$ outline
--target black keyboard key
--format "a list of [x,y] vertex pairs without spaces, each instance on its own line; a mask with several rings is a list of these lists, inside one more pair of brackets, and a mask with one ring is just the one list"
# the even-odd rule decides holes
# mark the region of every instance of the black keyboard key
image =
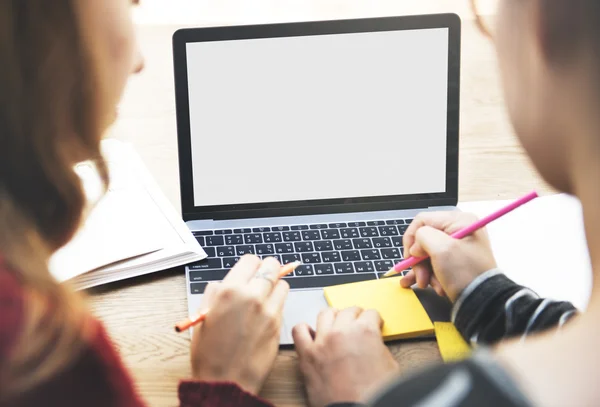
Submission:
[[404,234],[408,228],[409,225],[398,225],[397,227],[399,231],[400,235],[404,235]]
[[365,237],[375,237],[379,236],[378,231],[376,227],[366,227],[364,228],[360,228],[360,236],[364,238]]
[[246,254],[255,254],[255,250],[253,245],[239,245],[237,246],[236,247],[236,253],[238,256],[242,256]]
[[339,252],[335,251],[331,251],[327,252],[322,252],[321,254],[323,262],[328,263],[340,262],[341,261],[341,257]]
[[362,227],[366,226],[366,223],[364,222],[348,222],[348,227]]
[[271,228],[269,227],[257,227],[252,229],[252,232],[257,233],[271,232]]
[[367,224],[367,226],[381,226],[385,225],[385,222],[383,221],[368,221]]
[[373,238],[373,246],[376,248],[388,248],[392,247],[392,243],[389,237],[383,237],[381,238]]
[[254,233],[250,234],[245,234],[244,236],[244,240],[246,244],[250,244],[263,243],[262,236],[261,234],[257,233]]
[[325,224],[314,224],[309,226],[310,229],[325,229],[329,226]]
[[342,259],[344,262],[353,261],[357,261],[361,260],[360,254],[358,250],[352,250],[348,251],[342,251],[341,253]]
[[393,266],[394,265],[393,261],[389,260],[380,260],[374,262],[376,271],[381,272],[386,272],[390,270]]
[[283,241],[287,242],[294,241],[299,241],[303,240],[301,238],[300,232],[296,231],[292,231],[294,232],[284,232],[282,233],[283,237]]
[[289,284],[291,289],[310,288],[319,288],[343,284],[358,282],[376,279],[375,273],[366,273],[362,274],[329,275],[320,276],[320,278],[308,277],[304,277],[284,278]]
[[315,241],[317,242],[313,242],[315,250],[318,251],[324,251],[333,250],[333,245],[331,241]]
[[235,256],[235,250],[234,246],[221,246],[216,248],[218,257]]
[[325,229],[327,230],[322,230],[321,233],[323,239],[339,239],[340,237],[340,235],[339,230],[335,229]]
[[201,246],[205,246],[205,238],[202,236],[195,236],[196,239],[200,245]]
[[272,233],[267,233],[263,234],[263,238],[265,243],[275,243],[280,242],[282,241],[282,237],[280,232],[270,232]]
[[353,249],[352,241],[349,239],[345,239],[341,240],[333,240],[334,248],[337,250],[346,250]]
[[242,235],[226,235],[225,238],[225,244],[228,245],[237,245],[242,244],[244,243]]
[[288,253],[292,253],[294,252],[294,248],[292,243],[283,243],[279,244],[275,244],[275,248],[277,253],[281,254]]
[[347,224],[345,223],[332,223],[328,225],[330,227],[328,228],[337,229],[347,227]]
[[298,261],[301,261],[301,258],[299,254],[295,253],[293,254],[283,254],[282,257],[282,264],[286,264]]
[[391,239],[394,247],[402,247],[403,245],[403,241],[402,237],[392,237]]
[[217,258],[207,258],[209,259],[204,259],[200,261],[190,264],[189,267],[190,270],[198,270],[215,269],[219,269],[223,267],[222,264],[221,259]]
[[319,253],[304,253],[301,255],[302,261],[305,264],[310,264],[321,263],[321,257]]
[[234,232],[230,229],[225,229],[221,230],[215,230],[214,233],[216,235],[224,235],[233,233]]
[[225,270],[221,269],[222,270],[216,270],[194,271],[190,271],[189,275],[190,277],[190,281],[193,282],[215,281],[219,281],[224,279],[229,270]]
[[404,221],[400,219],[395,219],[397,220],[387,220],[386,223],[388,225],[400,225],[404,224]]
[[357,249],[364,249],[373,248],[372,243],[370,239],[366,238],[361,238],[359,239],[353,239],[354,248]]
[[277,231],[280,232],[285,231],[289,231],[290,229],[290,227],[288,226],[276,226],[271,228],[273,232]]
[[357,228],[346,228],[344,229],[340,229],[340,233],[341,237],[345,239],[352,238],[356,238],[360,237]]
[[240,229],[234,229],[233,232],[236,233],[251,233],[251,229],[249,228],[242,228]]
[[316,264],[315,266],[314,264],[315,275],[330,275],[334,274],[333,264]]
[[405,222],[406,224],[410,224],[413,220],[413,218],[408,218],[410,219],[405,219]]
[[334,269],[336,274],[349,274],[354,273],[354,267],[352,263],[346,262],[343,262],[339,263],[335,263],[334,265]]
[[255,246],[256,254],[259,255],[266,255],[273,254],[275,253],[274,246],[271,244],[259,244]]
[[378,228],[381,236],[389,236],[398,235],[398,231],[396,227],[394,226],[382,226]]
[[374,272],[375,270],[371,261],[366,261],[362,262],[358,262],[354,263],[354,267],[355,267],[357,273],[361,273]]
[[294,242],[295,251],[298,252],[310,252],[314,251],[313,245],[312,242],[296,242],[295,244]]
[[303,230],[307,230],[309,229],[308,225],[293,225],[295,226],[291,226],[291,230],[294,231]]
[[381,249],[381,255],[383,259],[397,259],[401,258],[401,254],[397,248],[393,248],[389,249]]
[[224,237],[222,236],[206,236],[206,245],[209,246],[221,246],[225,244],[224,241]]
[[313,276],[314,274],[313,266],[309,264],[305,264],[307,265],[302,265],[298,266],[295,270],[295,275],[299,277],[306,276]]
[[361,250],[361,255],[363,260],[377,260],[381,259],[379,252],[379,250],[375,249],[369,249],[367,250]]
[[320,232],[317,230],[311,230],[307,231],[303,231],[302,234],[303,240],[320,240],[321,238]]
[[216,248],[214,247],[203,247],[203,249],[209,258],[216,257]]
[[223,267],[226,268],[231,268],[239,261],[240,257],[236,256],[237,257],[226,257],[222,259],[223,261]]
[[190,290],[191,294],[203,294],[208,283],[192,283],[194,284],[190,284]]
[[194,231],[192,232],[194,236],[206,236],[215,234],[212,232],[214,231],[207,230],[209,231]]

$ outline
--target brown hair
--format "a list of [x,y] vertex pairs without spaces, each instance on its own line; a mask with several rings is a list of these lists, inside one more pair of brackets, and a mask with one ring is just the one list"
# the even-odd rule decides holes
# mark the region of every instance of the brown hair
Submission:
[[0,397],[29,390],[66,368],[76,357],[87,335],[84,310],[79,297],[66,286],[57,284],[48,271],[47,262],[51,253],[69,241],[79,226],[86,201],[80,180],[73,168],[76,163],[85,160],[94,160],[105,186],[108,178],[105,164],[100,155],[100,143],[102,128],[98,89],[97,63],[88,50],[92,48],[80,23],[76,0],[2,0],[0,4],[0,157],[0,253],[24,290],[24,325],[8,360],[0,364]]
[[[594,0],[513,0],[519,2],[523,5],[529,5],[535,1],[542,23],[542,37],[544,45],[544,51],[551,62],[565,63],[569,61],[575,52],[592,53],[596,60],[600,62],[600,1]],[[479,0],[470,0],[470,5],[476,16],[476,23],[485,35],[491,36],[489,28],[484,22],[482,17],[479,13]]]
[[542,32],[544,44],[544,50],[551,62],[567,63],[576,52],[593,53],[597,61],[600,61],[600,0],[539,0],[541,17],[543,23]]

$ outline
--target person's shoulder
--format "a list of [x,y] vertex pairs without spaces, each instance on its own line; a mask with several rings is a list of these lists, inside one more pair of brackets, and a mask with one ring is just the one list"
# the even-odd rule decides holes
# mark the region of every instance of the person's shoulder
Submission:
[[6,263],[0,253],[0,360],[4,360],[13,344],[19,332],[22,325],[23,313],[23,289],[15,274]]

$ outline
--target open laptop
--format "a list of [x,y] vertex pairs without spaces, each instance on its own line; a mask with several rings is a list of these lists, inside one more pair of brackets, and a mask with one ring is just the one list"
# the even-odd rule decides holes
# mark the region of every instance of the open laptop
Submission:
[[326,286],[376,279],[402,258],[402,235],[417,212],[454,208],[457,202],[460,52],[460,19],[453,14],[262,25],[217,27],[178,30],[173,39],[182,211],[184,220],[210,257],[186,268],[187,290],[190,315],[197,311],[206,283],[222,280],[241,255],[248,253],[277,257],[283,264],[300,259],[304,264],[286,279],[292,288],[285,307],[280,344],[292,344],[291,328],[300,321],[314,325],[318,312],[327,305],[321,289]]

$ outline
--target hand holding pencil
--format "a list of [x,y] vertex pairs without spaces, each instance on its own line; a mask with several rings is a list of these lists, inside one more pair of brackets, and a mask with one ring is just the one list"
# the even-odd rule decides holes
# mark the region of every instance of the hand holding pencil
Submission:
[[[209,310],[207,309],[201,311],[195,316],[182,321],[176,324],[175,327],[176,332],[180,333],[204,321],[208,314]],[[277,279],[282,278],[293,272],[302,262],[296,261],[296,262],[285,264],[287,265],[282,266]],[[266,276],[262,275],[263,279]],[[275,281],[272,282],[275,283]]]
[[425,212],[417,216],[406,231],[404,236],[405,258],[415,257],[414,261],[405,261],[398,264],[394,269],[399,270],[412,262],[412,268],[400,282],[403,287],[407,288],[416,283],[421,289],[431,285],[439,295],[446,295],[454,302],[462,291],[480,274],[497,267],[492,251],[488,236],[484,226],[537,197],[536,193],[532,192],[498,211],[480,220],[474,215],[458,211],[442,212]]
[[298,264],[293,264],[283,268],[275,258],[268,258],[263,261],[251,254],[241,258],[221,283],[211,283],[206,288],[200,309],[206,311],[204,322],[196,324],[191,347],[193,375],[195,379],[205,381],[232,382],[238,383],[243,389],[253,394],[257,394],[270,371],[278,351],[283,308],[289,289],[288,283],[280,279],[281,274],[287,270],[288,274]]

